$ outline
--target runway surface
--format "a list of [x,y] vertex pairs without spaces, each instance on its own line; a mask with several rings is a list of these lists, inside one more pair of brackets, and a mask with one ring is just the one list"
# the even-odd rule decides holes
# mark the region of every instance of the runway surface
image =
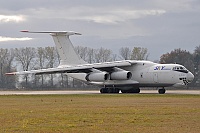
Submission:
[[[0,95],[51,95],[66,94],[64,95],[71,94],[100,94],[100,92],[98,91],[70,91],[72,90],[68,91],[69,90],[63,91],[63,90],[61,91],[0,91]],[[200,90],[167,90],[165,94],[195,94],[200,95]],[[158,91],[156,90],[141,90],[140,94],[158,94]]]

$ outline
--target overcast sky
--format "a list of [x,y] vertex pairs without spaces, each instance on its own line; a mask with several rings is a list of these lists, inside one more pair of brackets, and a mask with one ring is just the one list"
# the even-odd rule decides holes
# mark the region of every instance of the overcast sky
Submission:
[[147,48],[150,55],[149,59],[153,61],[159,59],[162,54],[169,52],[177,48],[181,48],[188,51],[193,52],[196,46],[200,46],[200,0],[0,0],[0,48],[5,48],[28,47],[32,46],[37,47],[54,46],[52,38],[48,35],[34,34],[20,33],[19,30],[44,31],[60,30],[65,31],[75,31],[83,34],[80,36],[75,36],[71,37],[72,41],[76,47],[77,45],[95,48],[99,48],[101,47],[111,49],[113,52],[118,54],[119,49],[122,47],[128,47],[132,49],[134,47],[142,47]]

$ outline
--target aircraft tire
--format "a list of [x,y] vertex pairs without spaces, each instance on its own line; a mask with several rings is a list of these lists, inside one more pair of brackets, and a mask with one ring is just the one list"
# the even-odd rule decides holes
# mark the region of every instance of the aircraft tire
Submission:
[[158,92],[160,94],[165,94],[166,90],[163,88],[164,89],[159,89]]
[[114,91],[114,89],[112,88],[108,88],[108,93],[113,93]]
[[108,89],[106,88],[101,88],[100,91],[102,93],[108,93]]
[[114,93],[119,93],[119,89],[117,88],[115,88],[114,91]]
[[134,90],[136,91],[133,93],[140,93],[140,89],[138,88]]
[[140,89],[138,88],[136,89],[125,90],[121,90],[122,93],[140,93]]
[[127,91],[125,90],[121,90],[122,93],[127,93]]
[[129,92],[130,93],[140,93],[140,89],[138,88],[136,89],[134,89]]
[[108,88],[108,93],[119,93],[119,89],[115,88]]

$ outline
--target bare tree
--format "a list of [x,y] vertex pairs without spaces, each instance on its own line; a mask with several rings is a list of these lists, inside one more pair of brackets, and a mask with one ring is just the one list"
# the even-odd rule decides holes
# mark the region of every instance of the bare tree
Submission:
[[133,60],[147,60],[149,55],[148,52],[147,48],[138,47],[134,47],[132,51],[131,58]]
[[[10,49],[7,54],[7,55],[4,59],[6,63],[4,64],[5,68],[5,74],[7,72],[16,71],[16,67],[13,67],[13,63],[15,55],[14,57],[14,49]],[[15,86],[16,80],[17,82],[17,77],[9,76],[9,77],[4,75],[5,79],[6,79],[5,82],[7,88],[14,88]]]
[[87,54],[88,48],[86,47],[78,46],[74,48],[76,49],[75,50],[78,55],[85,61],[87,60],[87,58],[88,52]]
[[111,61],[112,60],[111,55],[112,54],[111,50],[105,49],[101,47],[100,49],[96,50],[95,55],[95,59],[96,61],[94,62],[104,62]]
[[[58,65],[58,55],[56,51],[56,48],[54,47],[45,47],[45,57],[47,60],[47,66],[45,67],[49,68],[53,68],[53,67]],[[50,79],[50,86],[53,87],[54,86],[53,79],[53,74],[51,74]]]
[[5,86],[4,85],[5,80],[4,82],[4,75],[3,77],[4,73],[4,68],[5,60],[4,60],[8,53],[8,49],[0,49],[0,82],[1,86]]
[[117,59],[117,54],[112,54],[112,61],[117,61],[118,57]]
[[119,53],[121,57],[125,60],[127,60],[131,59],[131,49],[127,47],[122,47],[121,49],[120,47]]
[[94,57],[95,55],[95,50],[92,48],[88,48],[87,54],[88,52],[88,58],[87,62],[90,63],[94,63],[95,61]]
[[[20,63],[23,70],[24,71],[28,71],[28,70],[33,68],[34,66],[33,59],[35,58],[35,54],[36,54],[35,48],[28,47],[26,48],[18,48],[20,49],[16,48],[15,51],[15,58],[18,63]],[[29,76],[25,75],[25,82],[27,88],[28,82],[28,77]]]
[[14,68],[12,67],[13,57],[14,59],[13,49],[7,50],[9,49],[0,49],[0,86],[3,87],[8,87],[6,88],[14,87],[15,85],[15,77],[6,77],[4,74],[7,72],[9,72],[13,70]]
[[195,46],[197,47],[195,48],[194,53],[196,53],[200,54],[200,44],[199,46]]
[[[37,49],[37,60],[35,61],[39,62],[36,64],[39,64],[39,69],[43,69],[46,68],[46,61],[45,48],[39,47]],[[35,76],[36,81],[35,82],[38,80],[39,82],[41,76],[41,85],[43,88],[44,82],[44,75],[38,75],[37,78]],[[36,68],[38,68],[37,66]]]

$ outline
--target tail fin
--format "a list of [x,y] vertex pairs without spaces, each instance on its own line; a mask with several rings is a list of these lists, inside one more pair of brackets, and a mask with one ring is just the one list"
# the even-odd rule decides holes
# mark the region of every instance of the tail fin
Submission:
[[70,35],[80,35],[82,34],[70,31],[69,32],[65,31],[48,31],[36,32],[26,31],[22,31],[20,32],[37,33],[50,33],[51,37],[52,36],[56,46],[58,52],[61,60],[60,61],[60,65],[72,65],[85,64],[86,62],[81,59],[75,51],[73,46],[69,38]]

